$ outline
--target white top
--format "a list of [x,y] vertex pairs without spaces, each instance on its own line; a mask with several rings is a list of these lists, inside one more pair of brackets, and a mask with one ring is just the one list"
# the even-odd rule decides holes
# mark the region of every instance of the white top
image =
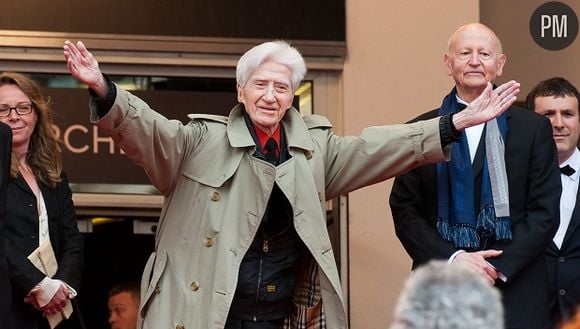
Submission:
[[[485,124],[484,122],[480,124],[466,128],[465,131],[468,143],[471,161],[473,163],[481,138]],[[458,103],[466,105],[470,105],[458,97],[457,98]]]
[[37,207],[39,215],[39,247],[45,241],[50,240],[48,224],[48,216],[46,207],[43,196],[41,191],[39,191],[38,196],[38,203]]
[[580,157],[580,152],[577,148],[570,158],[560,164],[560,168],[568,165],[574,169],[575,173],[569,176],[561,173],[562,192],[560,202],[560,223],[557,231],[553,238],[553,241],[559,249],[560,249],[572,216],[573,211],[575,207],[579,183]]

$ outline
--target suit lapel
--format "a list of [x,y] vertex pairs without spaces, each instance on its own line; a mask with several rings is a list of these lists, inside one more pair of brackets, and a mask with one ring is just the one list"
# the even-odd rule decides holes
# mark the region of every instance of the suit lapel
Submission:
[[29,186],[26,182],[22,175],[19,174],[14,181],[15,184],[21,189],[30,194],[33,194],[33,192]]
[[481,172],[483,167],[484,156],[483,158],[484,153],[485,141],[485,129],[484,129],[481,136],[472,165],[473,175],[474,179],[475,178],[482,173]]

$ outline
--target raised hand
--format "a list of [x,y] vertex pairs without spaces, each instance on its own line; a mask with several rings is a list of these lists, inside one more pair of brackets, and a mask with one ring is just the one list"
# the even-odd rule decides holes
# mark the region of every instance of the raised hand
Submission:
[[516,100],[516,96],[520,91],[520,84],[512,80],[501,85],[494,90],[489,82],[485,89],[480,96],[470,103],[467,108],[460,112],[453,115],[453,123],[456,129],[460,130],[483,123],[495,118],[500,115],[510,107]]
[[63,46],[63,52],[67,66],[72,76],[81,82],[86,84],[101,97],[106,96],[108,89],[108,85],[99,68],[99,65],[97,61],[80,40],[75,44],[68,40],[66,40]]

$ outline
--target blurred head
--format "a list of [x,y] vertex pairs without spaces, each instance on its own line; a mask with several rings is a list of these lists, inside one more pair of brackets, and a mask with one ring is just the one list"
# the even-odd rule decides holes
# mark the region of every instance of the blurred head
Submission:
[[459,97],[465,101],[470,102],[482,93],[488,82],[494,83],[497,77],[501,76],[506,57],[503,52],[500,40],[491,29],[484,25],[479,23],[471,23],[463,26],[456,30],[449,40],[446,54],[444,56],[444,63],[448,75],[452,76],[455,81]]
[[125,283],[114,287],[109,293],[108,301],[109,317],[108,321],[112,329],[135,329],[137,325],[137,320],[139,308],[140,292],[138,283]]
[[574,152],[577,147],[580,131],[579,99],[578,91],[568,80],[558,77],[542,81],[535,86],[526,97],[526,104],[528,108],[550,119],[553,129],[553,135],[558,151],[559,162],[562,163],[568,159]]
[[563,323],[561,323],[563,324],[557,328],[560,329],[580,329],[580,306],[577,306],[574,313],[572,317]]
[[274,41],[260,44],[249,50],[239,59],[236,70],[238,101],[244,104],[245,109],[254,125],[267,133],[272,134],[292,104],[294,92],[298,87],[306,72],[305,62],[298,51],[285,42],[281,41]]
[[50,105],[50,99],[43,96],[37,84],[25,75],[9,72],[0,73],[0,121],[11,127],[13,135],[13,154],[11,174],[14,178],[18,173],[18,159],[24,156],[26,161],[38,179],[48,185],[54,187],[60,180],[60,175],[62,168],[60,148],[53,125],[52,112]]
[[407,280],[397,303],[392,329],[460,329],[467,328],[490,329],[504,329],[503,308],[500,295],[496,288],[490,286],[484,278],[465,266],[456,264],[449,264],[445,261],[432,261],[416,269]]

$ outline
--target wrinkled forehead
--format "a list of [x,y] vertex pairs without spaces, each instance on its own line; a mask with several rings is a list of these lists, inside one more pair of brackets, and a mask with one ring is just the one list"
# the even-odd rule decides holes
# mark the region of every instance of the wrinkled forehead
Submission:
[[485,27],[477,26],[467,26],[456,31],[452,36],[449,41],[448,47],[450,51],[465,48],[479,48],[491,50],[497,53],[502,53],[502,48],[499,39],[493,31]]
[[264,62],[257,67],[252,73],[249,78],[249,81],[270,81],[278,83],[284,83],[290,85],[292,76],[292,71],[285,65],[279,63],[273,62]]

